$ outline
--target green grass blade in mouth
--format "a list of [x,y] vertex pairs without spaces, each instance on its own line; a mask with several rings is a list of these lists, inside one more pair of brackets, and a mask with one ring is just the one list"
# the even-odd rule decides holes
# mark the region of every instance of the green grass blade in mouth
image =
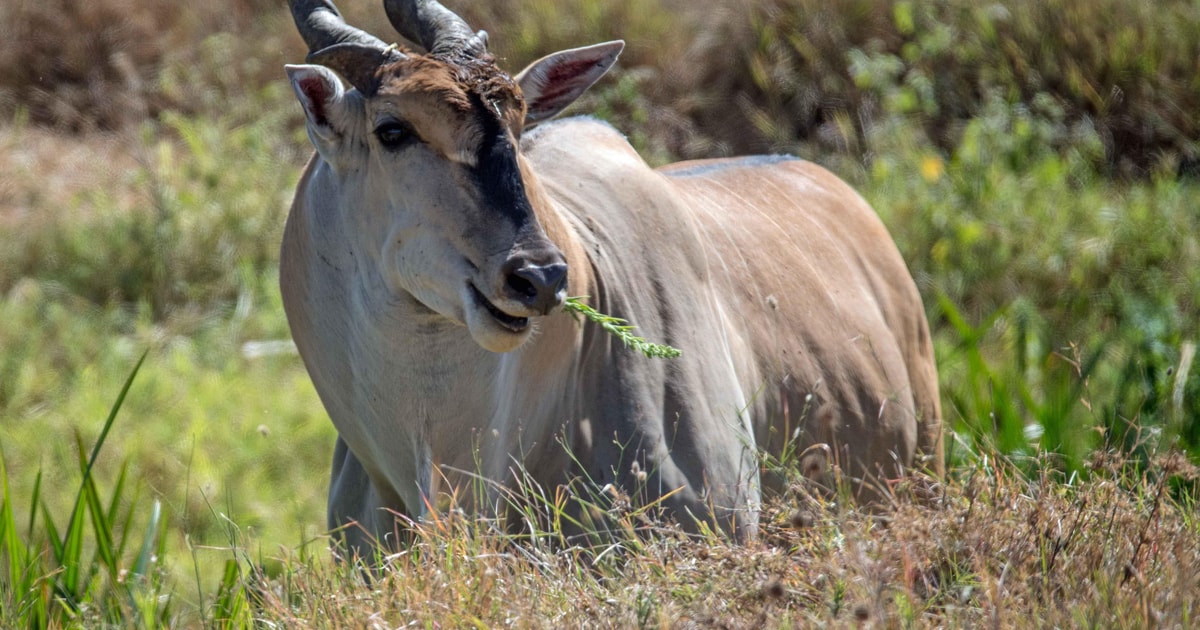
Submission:
[[567,298],[563,306],[563,310],[574,315],[581,315],[600,326],[607,332],[617,337],[628,347],[640,352],[648,358],[676,358],[682,355],[680,350],[671,346],[653,343],[640,336],[633,334],[634,326],[629,324],[626,320],[601,313],[581,302],[586,296]]

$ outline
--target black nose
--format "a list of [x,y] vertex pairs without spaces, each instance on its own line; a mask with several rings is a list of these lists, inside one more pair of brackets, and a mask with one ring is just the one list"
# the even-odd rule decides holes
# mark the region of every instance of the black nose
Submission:
[[519,301],[539,313],[546,314],[564,302],[568,267],[564,262],[555,261],[548,264],[519,264],[506,276],[506,288],[510,297]]

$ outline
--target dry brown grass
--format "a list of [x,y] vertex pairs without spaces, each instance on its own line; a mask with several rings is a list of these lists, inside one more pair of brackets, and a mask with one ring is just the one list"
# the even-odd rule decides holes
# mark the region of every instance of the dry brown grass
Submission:
[[126,181],[125,192],[120,191],[122,175],[139,168],[134,145],[127,134],[98,132],[80,136],[69,136],[35,126],[19,127],[0,127],[0,171],[7,175],[0,179],[0,226],[28,229],[31,225],[49,218],[45,216],[48,209],[66,209],[76,205],[80,196],[103,188],[115,195],[133,195],[135,186]]
[[777,500],[766,510],[763,536],[755,543],[737,547],[716,537],[691,538],[669,529],[638,539],[590,550],[513,542],[484,523],[448,515],[422,526],[415,546],[388,559],[390,568],[368,588],[355,570],[288,561],[287,579],[262,581],[256,616],[268,622],[335,627],[416,625],[426,627],[627,627],[746,628],[830,625],[841,627],[1187,627],[1200,606],[1200,527],[1191,506],[1172,499],[1172,485],[1197,474],[1182,457],[1172,455],[1140,473],[1124,460],[1097,458],[1090,478],[1065,481],[1048,472],[1026,476],[1011,464],[988,459],[954,473],[946,484],[923,479],[898,489],[895,509],[882,516],[828,502]]
[[[266,0],[240,0],[217,3],[176,3],[139,0],[99,0],[84,2],[65,0],[17,0],[0,4],[0,35],[6,44],[0,50],[0,111],[7,116],[22,109],[33,122],[72,132],[121,128],[168,110],[191,112],[218,102],[217,96],[229,97],[277,77],[279,70],[278,58],[301,46],[287,29],[290,18],[282,4]],[[239,32],[239,38],[221,36]]]

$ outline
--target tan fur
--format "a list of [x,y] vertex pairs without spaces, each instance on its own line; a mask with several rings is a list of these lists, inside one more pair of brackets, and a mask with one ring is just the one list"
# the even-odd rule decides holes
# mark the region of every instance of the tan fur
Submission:
[[[474,473],[501,486],[513,483],[514,466],[551,494],[558,485],[582,478],[626,488],[644,487],[689,528],[708,521],[742,537],[755,534],[761,489],[758,450],[778,456],[791,442],[803,472],[823,479],[831,466],[848,476],[856,493],[874,500],[913,465],[942,472],[941,417],[929,330],[916,288],[887,232],[867,204],[835,175],[802,160],[695,162],[651,170],[614,129],[589,119],[573,119],[539,126],[521,138],[520,173],[538,225],[521,237],[456,221],[468,197],[409,198],[436,173],[428,163],[396,168],[393,179],[417,168],[421,177],[392,192],[372,192],[373,162],[357,171],[316,159],[306,168],[286,227],[281,258],[281,285],[288,318],[301,355],[339,432],[328,515],[332,528],[353,521],[346,539],[360,553],[393,534],[393,512],[420,518],[434,501],[434,476],[446,475],[449,489],[464,487]],[[436,247],[493,250],[528,234],[545,234],[567,258],[571,295],[586,295],[598,310],[632,321],[644,337],[682,349],[682,357],[668,361],[643,358],[597,327],[560,312],[537,318],[535,332],[511,353],[489,353],[472,340],[453,305],[436,307],[387,283],[392,242],[442,243]],[[394,100],[425,136],[440,125],[456,129],[454,138],[430,143],[445,155],[472,142],[452,98],[430,96],[458,89],[448,84],[416,89],[398,84],[381,88],[378,101]],[[522,134],[511,117],[519,97],[501,104],[513,138]],[[492,493],[472,509],[495,511]],[[420,271],[415,281],[434,283],[433,271]],[[389,236],[394,221],[414,224]],[[456,269],[457,253],[439,268]]]

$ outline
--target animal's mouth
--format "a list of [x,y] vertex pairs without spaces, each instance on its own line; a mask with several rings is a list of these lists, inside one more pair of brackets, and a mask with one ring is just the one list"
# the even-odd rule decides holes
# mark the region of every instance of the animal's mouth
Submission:
[[528,328],[530,321],[528,317],[518,317],[510,315],[500,309],[492,303],[471,283],[470,287],[472,294],[477,303],[481,305],[489,314],[492,318],[504,328],[514,333],[519,333],[523,332]]

